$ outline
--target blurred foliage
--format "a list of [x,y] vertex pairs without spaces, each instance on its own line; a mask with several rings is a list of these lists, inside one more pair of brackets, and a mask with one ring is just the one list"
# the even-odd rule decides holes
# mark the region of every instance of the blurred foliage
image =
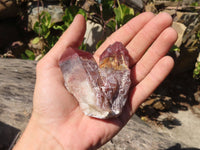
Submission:
[[[85,17],[86,21],[89,15],[90,16],[97,15],[102,21],[103,30],[107,30],[105,29],[108,28],[113,32],[123,25],[128,21],[134,16],[134,10],[126,5],[122,4],[117,0],[116,5],[114,0],[98,0],[96,6],[97,9],[96,12],[90,13],[86,13],[86,11],[79,7],[75,5],[70,6],[65,9],[65,13],[62,19],[62,23],[58,25],[53,23],[52,22],[51,15],[47,12],[43,11],[38,17],[38,21],[34,24],[34,28],[33,29],[37,36],[32,40],[32,44],[38,44],[40,41],[42,44],[42,48],[40,52],[44,56],[55,44],[58,40],[60,36],[70,25],[73,21],[74,17],[78,14],[81,14]],[[25,59],[31,59],[31,60],[35,59],[35,56],[33,51],[31,54],[31,50],[27,50],[20,56]],[[83,42],[79,48],[83,50],[86,50],[86,46]],[[96,48],[97,48],[103,43],[104,39],[102,39],[97,43]],[[55,31],[59,31],[59,34],[55,34],[54,35]],[[100,13],[101,15],[98,14]]]
[[[38,21],[34,24],[34,29],[33,27],[34,32],[38,35],[31,41],[32,43],[33,44],[38,44],[40,41],[42,44],[42,48],[40,53],[43,55],[45,55],[55,44],[58,40],[61,34],[69,27],[72,22],[74,18],[77,14],[82,14],[87,20],[86,12],[82,9],[78,7],[74,6],[72,6],[65,9],[65,14],[62,19],[63,21],[64,22],[60,25],[56,25],[53,23],[52,22],[51,15],[47,12],[43,11],[39,16],[39,17]],[[34,52],[33,52],[30,50],[26,50],[25,53],[21,54],[21,57],[24,59],[28,59],[33,60],[36,58]],[[55,30],[59,30],[61,31],[60,34],[57,35],[53,34],[53,30],[54,32]],[[80,47],[81,49],[85,50],[86,48],[86,46],[82,43]]]
[[175,45],[173,45],[170,50],[170,51],[179,52],[180,52],[180,48]]
[[193,78],[198,79],[200,79],[200,29],[196,34],[196,45],[198,45],[199,53],[199,57],[198,55],[197,61],[195,65],[195,68],[193,72]]
[[200,62],[197,61],[195,67],[195,68],[193,72],[193,78],[198,79],[200,79]]
[[[100,4],[99,5],[99,11],[101,12],[101,16],[100,16],[103,23],[103,29],[105,32],[106,28],[110,29],[111,32],[113,32],[115,31],[130,20],[130,19],[134,17],[134,12],[133,8],[128,7],[127,5],[123,4],[120,3],[119,0],[116,1],[117,2],[116,5],[114,0],[102,0]],[[96,48],[97,48],[103,43],[104,39],[102,39],[96,44]]]
[[[95,22],[96,22],[95,19],[98,18],[99,22],[102,26],[103,28],[103,32],[104,34],[108,28],[111,32],[114,32],[136,15],[133,9],[117,0],[94,0],[96,1],[95,6],[96,9],[92,12],[87,12],[83,9],[78,6],[75,0],[74,4],[70,3],[65,10],[65,11],[64,15],[62,19],[62,23],[58,24],[56,24],[52,23],[51,15],[47,12],[43,12],[38,16],[39,20],[35,23],[34,27],[34,31],[37,35],[32,41],[33,44],[38,44],[39,42],[43,43],[42,48],[40,54],[44,55],[53,47],[61,35],[70,25],[73,21],[74,17],[78,14],[82,14],[85,18],[87,20],[88,18]],[[22,58],[34,60],[36,57],[34,53],[30,50],[27,50],[22,54]],[[199,80],[200,76],[200,64],[198,61],[195,66],[193,77]],[[196,38],[195,45],[200,44],[200,31],[196,34]],[[106,37],[104,36],[103,35],[101,40],[97,42],[96,47],[97,48],[103,43]],[[180,48],[174,45],[171,49],[170,51],[174,51],[179,52],[181,51]],[[86,46],[83,42],[79,48],[83,50],[86,50]],[[196,2],[191,4],[191,6],[199,6],[199,2]],[[172,1],[176,1],[178,2],[183,0],[170,0]]]
[[33,51],[27,49],[26,51],[25,49],[25,52],[21,54],[22,59],[24,59],[35,60],[35,55]]

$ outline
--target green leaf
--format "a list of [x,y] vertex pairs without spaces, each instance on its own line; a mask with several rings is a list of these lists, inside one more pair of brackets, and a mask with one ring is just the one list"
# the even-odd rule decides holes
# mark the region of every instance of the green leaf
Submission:
[[170,50],[170,51],[179,52],[180,52],[180,48],[175,45],[173,45]]
[[49,30],[44,37],[46,39],[47,39],[51,32]]
[[125,24],[131,19],[134,17],[132,14],[128,14],[130,15],[126,15],[124,16],[122,24],[124,25]]
[[55,25],[54,24],[53,29],[58,30],[64,31],[65,30],[62,25]]
[[85,45],[82,41],[82,43],[79,47],[79,49],[86,51],[87,45],[86,47],[86,43]]
[[102,0],[102,5],[103,17],[106,21],[107,20],[113,17],[114,13],[113,9],[114,3],[116,1],[112,0]]
[[46,26],[48,28],[50,28],[52,26],[51,23],[51,16],[48,12],[44,11],[43,11],[40,16],[40,20],[42,24]]
[[34,25],[33,29],[39,36],[41,34],[41,30],[40,27],[39,22],[36,22]]
[[87,20],[87,16],[85,11],[83,9],[79,9],[77,13],[78,14],[80,14],[84,16],[85,20]]
[[21,55],[22,60],[23,59],[28,59],[28,58],[23,52]]
[[112,33],[113,32],[115,31],[116,23],[114,20],[110,20],[106,25],[107,27],[111,29]]
[[115,18],[118,24],[119,23],[120,23],[122,19],[121,20],[122,17],[121,12],[119,6],[118,8],[114,8]]
[[104,41],[105,40],[99,40],[96,45],[96,49],[98,49]]
[[40,37],[35,37],[31,42],[32,44],[36,44],[40,41]]
[[35,57],[34,53],[30,50],[25,50],[25,53],[28,57],[28,59],[33,60],[35,59]]

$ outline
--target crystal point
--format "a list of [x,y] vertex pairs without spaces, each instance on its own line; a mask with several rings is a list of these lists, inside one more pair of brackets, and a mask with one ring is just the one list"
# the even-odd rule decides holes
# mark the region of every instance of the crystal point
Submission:
[[128,52],[121,42],[115,42],[114,44],[109,46],[101,55],[99,61],[99,67],[92,55],[92,54],[78,50],[74,50],[73,54],[64,59],[64,61],[61,61],[60,65],[64,78],[66,87],[69,92],[73,94],[78,101],[81,108],[86,115],[97,118],[104,119],[114,117],[116,117],[120,115],[128,97],[128,93],[131,83],[130,76],[129,61],[129,57]]

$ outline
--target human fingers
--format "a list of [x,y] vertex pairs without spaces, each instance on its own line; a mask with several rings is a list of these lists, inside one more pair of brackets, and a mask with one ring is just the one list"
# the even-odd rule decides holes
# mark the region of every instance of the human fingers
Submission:
[[151,94],[166,77],[169,73],[173,67],[174,63],[173,59],[169,56],[165,56],[156,63],[156,64],[144,79],[134,87],[131,89],[130,94],[130,98],[131,114],[133,114],[142,102]]
[[149,72],[153,67],[168,51],[175,42],[177,39],[177,33],[173,28],[169,27],[163,31],[155,41],[144,55],[136,64],[131,71],[132,77],[131,76],[133,85],[135,85],[139,83]]
[[164,30],[172,24],[172,19],[170,15],[166,13],[160,13],[145,25],[138,33],[129,43],[126,47],[129,51],[129,55],[132,57],[130,66],[134,65],[142,56],[146,51],[149,47],[154,41],[162,32]]
[[77,102],[71,94],[67,92],[66,88],[64,86],[64,81],[61,70],[60,70],[59,66],[59,62],[61,58],[65,55],[67,55],[73,52],[71,47],[76,48],[82,41],[85,30],[85,21],[83,16],[79,15],[77,15],[74,20],[73,22],[67,30],[61,37],[54,47],[38,62],[36,69],[36,85],[34,95],[34,112],[43,112],[39,114],[42,114],[48,118],[59,118],[68,114],[77,106]]
[[95,53],[94,56],[97,62],[98,62],[98,59],[101,54],[108,46],[108,45],[112,44],[117,41],[121,42],[125,45],[127,45],[134,36],[143,28],[145,24],[151,20],[154,16],[154,14],[150,12],[145,12],[135,17],[128,22],[115,32],[106,39],[106,40],[99,48]]

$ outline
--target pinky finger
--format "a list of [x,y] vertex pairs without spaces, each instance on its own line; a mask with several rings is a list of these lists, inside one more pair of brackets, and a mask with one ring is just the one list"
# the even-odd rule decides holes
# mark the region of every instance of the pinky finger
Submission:
[[133,87],[132,91],[130,93],[130,100],[131,110],[131,114],[135,113],[136,110],[142,102],[144,102],[147,97],[159,86],[161,82],[165,79],[172,69],[174,65],[174,61],[173,60],[170,56],[166,56],[161,59],[157,63],[149,73],[141,82],[136,85],[138,86]]

